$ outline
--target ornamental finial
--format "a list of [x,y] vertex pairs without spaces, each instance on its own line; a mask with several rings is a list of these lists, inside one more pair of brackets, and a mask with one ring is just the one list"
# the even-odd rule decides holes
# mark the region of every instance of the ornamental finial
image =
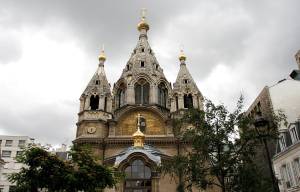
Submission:
[[103,61],[103,63],[106,59],[106,57],[104,51],[104,44],[102,44],[102,49],[98,58],[100,60],[98,61]]
[[144,29],[147,31],[149,30],[149,26],[147,22],[146,21],[146,11],[148,11],[144,8],[142,8],[141,11],[141,20],[138,24],[138,27],[137,27],[140,32],[143,28]]
[[180,52],[179,57],[179,61],[185,61],[186,60],[186,56],[183,51],[183,45],[180,45]]

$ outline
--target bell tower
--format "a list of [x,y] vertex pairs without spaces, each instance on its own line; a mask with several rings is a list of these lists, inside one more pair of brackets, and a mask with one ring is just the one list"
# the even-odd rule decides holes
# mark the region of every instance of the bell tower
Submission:
[[77,138],[88,138],[92,137],[96,138],[103,138],[107,136],[108,132],[107,121],[112,118],[112,101],[111,103],[112,98],[110,88],[110,84],[108,83],[104,69],[104,65],[106,58],[103,47],[99,56],[99,62],[98,67],[95,73],[82,94],[80,98],[80,107],[78,115],[79,117],[77,125]]
[[176,80],[176,81],[173,85],[173,94],[171,108],[171,112],[175,112],[184,109],[192,108],[201,109],[203,108],[203,97],[192,77],[187,68],[186,64],[186,60],[187,58],[183,51],[184,50],[181,50],[179,55],[180,67]]

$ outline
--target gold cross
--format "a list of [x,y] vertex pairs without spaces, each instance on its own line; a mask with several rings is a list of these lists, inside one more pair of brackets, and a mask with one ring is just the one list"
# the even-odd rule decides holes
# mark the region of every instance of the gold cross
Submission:
[[146,13],[147,9],[146,8],[142,8],[141,11],[141,16],[143,20],[146,18]]

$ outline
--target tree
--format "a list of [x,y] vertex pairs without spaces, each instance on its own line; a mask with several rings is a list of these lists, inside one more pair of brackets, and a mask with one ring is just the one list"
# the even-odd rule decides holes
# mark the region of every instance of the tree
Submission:
[[66,191],[70,192],[81,191],[86,191],[91,192],[108,187],[113,187],[116,182],[116,177],[114,177],[112,170],[100,164],[92,154],[92,152],[89,148],[74,146],[70,153],[73,159],[64,161],[60,159],[55,155],[51,154],[43,149],[38,147],[31,147],[23,151],[21,155],[17,157],[17,161],[25,165],[20,172],[11,174],[9,177],[10,181],[16,184],[15,191],[18,192],[36,192],[39,190],[46,190],[50,192],[59,191]]
[[[177,127],[182,130],[178,136],[182,143],[190,143],[193,149],[184,156],[184,161],[180,162],[180,166],[176,165],[176,159],[183,158],[181,154],[172,158],[170,162],[175,161],[174,166],[170,166],[167,162],[162,170],[169,173],[175,174],[179,173],[183,175],[180,185],[185,185],[186,190],[191,191],[191,186],[193,185],[199,188],[206,189],[210,184],[219,187],[222,192],[235,190],[240,191],[258,191],[257,188],[262,186],[249,185],[246,179],[250,175],[256,175],[255,179],[259,178],[260,174],[259,169],[253,162],[254,156],[260,139],[252,125],[253,120],[245,116],[242,111],[243,105],[243,97],[239,98],[236,109],[230,113],[224,105],[216,105],[206,99],[205,107],[205,111],[201,111],[194,109],[188,110],[182,118],[176,121]],[[277,129],[273,127],[267,134],[264,134],[265,139],[277,137]],[[185,127],[190,127],[187,129],[181,129]],[[245,188],[246,184],[249,187]]]

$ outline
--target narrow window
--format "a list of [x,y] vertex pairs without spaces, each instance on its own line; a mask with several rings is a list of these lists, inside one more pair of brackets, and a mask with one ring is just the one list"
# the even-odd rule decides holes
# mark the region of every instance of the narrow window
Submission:
[[130,68],[128,64],[127,66],[127,70],[131,69]]
[[125,100],[126,88],[124,84],[122,84],[119,89],[117,93],[117,97],[116,102],[118,108],[123,107],[121,106],[125,105]]
[[96,85],[99,85],[100,83],[99,79],[98,81],[97,79],[95,82]]
[[99,96],[98,95],[94,96],[96,95],[92,95],[90,99],[90,104],[91,110],[97,110],[99,106]]
[[107,112],[107,97],[105,97],[104,106],[104,111]]
[[281,150],[284,150],[286,147],[284,136],[282,133],[279,137],[279,142]]
[[144,67],[144,61],[141,61],[141,67]]
[[176,110],[180,109],[179,108],[178,103],[178,96],[175,97],[176,106]]
[[161,106],[166,107],[167,99],[167,90],[164,84],[162,82],[160,85],[159,83],[158,90],[158,104]]
[[141,51],[144,52],[144,48],[142,48]]
[[184,95],[184,108],[193,108],[193,98],[191,94],[187,95]]
[[296,129],[296,126],[294,126],[290,128],[290,133],[292,140],[293,143],[297,142],[299,139]]
[[150,87],[149,83],[148,83],[144,80],[143,80],[139,81],[139,82],[135,84],[135,103],[138,104],[148,104],[149,102],[149,91]]

